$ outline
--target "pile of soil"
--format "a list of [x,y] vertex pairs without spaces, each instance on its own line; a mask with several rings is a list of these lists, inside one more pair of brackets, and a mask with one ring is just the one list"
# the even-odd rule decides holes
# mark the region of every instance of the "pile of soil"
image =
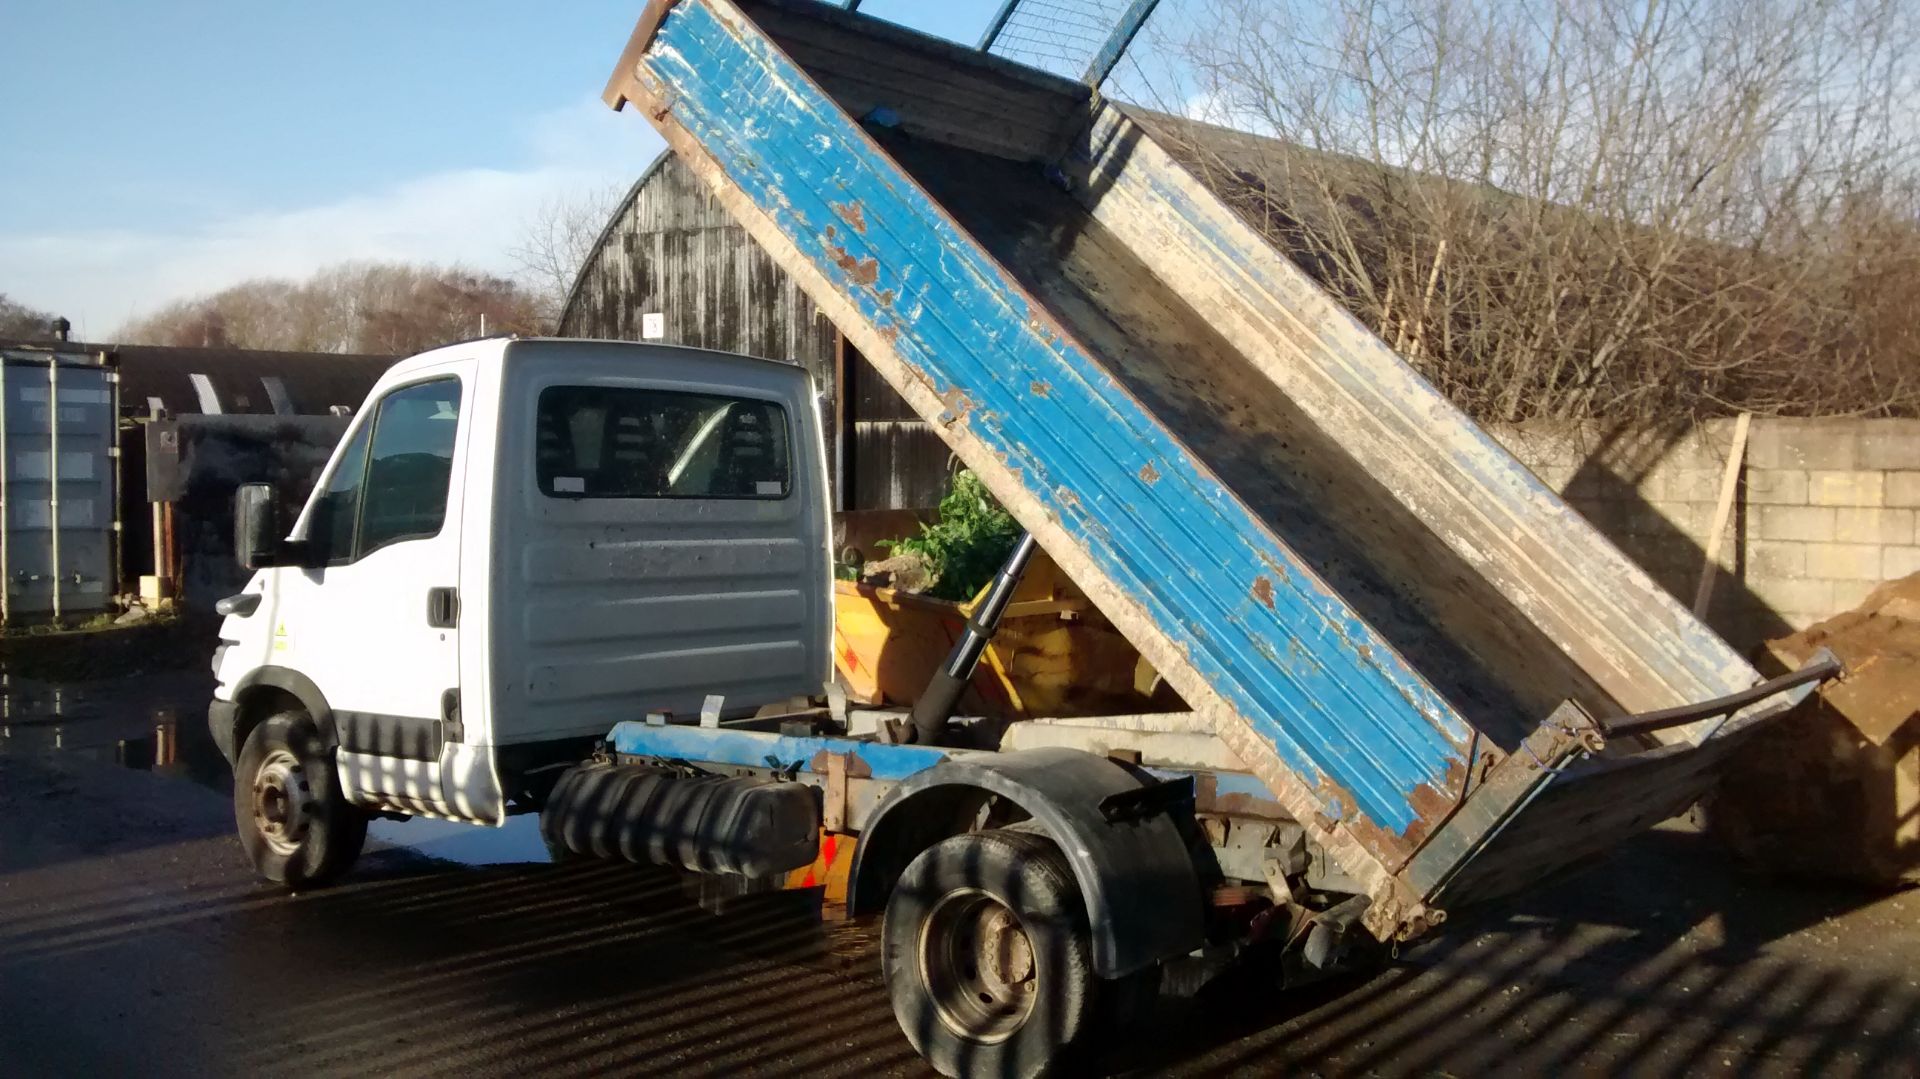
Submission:
[[1706,812],[1712,829],[1750,862],[1776,871],[1858,881],[1883,886],[1920,883],[1920,573],[1882,585],[1857,608],[1765,645],[1758,664],[1769,676],[1799,668],[1822,648],[1830,648],[1848,668],[1846,676],[1823,687],[1800,712],[1772,723],[1731,764]]

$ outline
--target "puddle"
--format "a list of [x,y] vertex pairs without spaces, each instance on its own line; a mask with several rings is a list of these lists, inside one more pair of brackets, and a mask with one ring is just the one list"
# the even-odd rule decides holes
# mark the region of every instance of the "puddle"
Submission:
[[231,792],[231,774],[206,729],[204,701],[211,688],[211,680],[194,672],[165,672],[126,680],[62,684],[42,682],[0,673],[0,752],[71,754],[183,779],[226,793]]
[[[0,674],[0,753],[70,754],[193,783],[230,798],[233,775],[207,729],[205,702],[213,690],[210,677],[191,671],[170,671],[124,679],[58,684]],[[369,838],[375,844],[408,849],[428,857],[470,866],[550,862],[534,815],[511,817],[501,829],[418,817],[408,821],[377,820],[370,823]]]
[[471,866],[523,863],[546,863],[552,860],[539,834],[537,816],[528,814],[510,818],[499,828],[480,826],[453,821],[418,818],[408,821],[374,820],[369,827],[369,841],[406,848],[429,857]]

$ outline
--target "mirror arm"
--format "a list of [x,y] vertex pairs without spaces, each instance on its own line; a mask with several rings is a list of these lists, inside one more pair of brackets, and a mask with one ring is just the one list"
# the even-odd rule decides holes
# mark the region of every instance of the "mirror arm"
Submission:
[[312,545],[306,540],[283,539],[276,547],[273,554],[272,564],[276,566],[287,566],[301,568],[315,568],[322,563],[313,562],[315,552]]

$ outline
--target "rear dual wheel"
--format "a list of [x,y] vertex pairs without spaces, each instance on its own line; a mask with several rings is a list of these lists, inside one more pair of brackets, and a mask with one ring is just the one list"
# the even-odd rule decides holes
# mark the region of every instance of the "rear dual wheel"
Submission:
[[927,849],[907,867],[890,897],[883,932],[883,965],[896,1018],[911,1043],[932,1066],[947,1076],[1033,1076],[1055,1071],[1081,1056],[1090,1035],[1152,1002],[1146,975],[1105,983],[1093,971],[1088,920],[1080,889],[1054,842],[1033,832],[996,830],[954,836]]
[[234,801],[237,832],[244,849],[263,878],[295,888],[320,886],[338,877],[353,865],[365,844],[368,816],[347,801],[339,781],[332,752],[305,711],[285,711],[262,721],[248,736],[235,765]]

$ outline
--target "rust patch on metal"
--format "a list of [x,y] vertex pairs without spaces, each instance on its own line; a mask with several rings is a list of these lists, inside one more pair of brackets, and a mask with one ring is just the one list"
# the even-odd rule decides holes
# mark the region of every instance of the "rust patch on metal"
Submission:
[[830,203],[833,212],[844,221],[857,233],[865,235],[867,227],[861,207],[856,203]]
[[878,328],[876,332],[891,346],[896,343],[899,337],[899,329],[893,325],[886,325]]
[[1263,552],[1260,556],[1262,561],[1274,574],[1278,578],[1283,581],[1291,580],[1291,573],[1285,565],[1270,555]]
[[872,258],[860,259],[852,255],[842,247],[830,246],[828,250],[837,266],[844,271],[855,284],[863,286],[871,286],[877,281],[878,269],[877,260]]
[[1144,482],[1151,485],[1157,482],[1161,476],[1150,461],[1142,466],[1138,474],[1139,478]]
[[1254,598],[1270,610],[1275,609],[1273,584],[1270,578],[1263,575],[1255,578],[1251,591]]
[[1469,773],[1466,763],[1457,759],[1449,759],[1448,769],[1439,786],[1426,782],[1414,788],[1407,796],[1409,806],[1414,810],[1415,818],[1402,832],[1396,834],[1367,820],[1352,808],[1352,800],[1337,786],[1324,781],[1316,787],[1316,794],[1342,806],[1342,816],[1338,822],[1394,875],[1400,873],[1435,831],[1456,811],[1463,800],[1460,793]]
[[969,396],[960,388],[956,386],[939,395],[948,414],[952,416],[952,423],[963,419],[973,410],[974,404]]
[[822,749],[809,760],[807,766],[809,771],[823,775],[829,771],[829,757],[842,756],[846,759],[846,775],[850,778],[872,778],[872,766],[856,753],[834,754],[829,750]]
[[1035,380],[1030,383],[1030,392],[1035,396],[1044,398],[1049,396],[1051,392],[1050,384],[1044,381]]
[[892,306],[896,298],[896,294],[894,290],[883,290],[877,294],[877,298],[880,304],[888,307]]
[[1468,770],[1462,762],[1453,761],[1443,782],[1445,790],[1430,784],[1420,784],[1408,794],[1408,803],[1415,813],[1416,819],[1401,837],[1415,843],[1423,842],[1434,828],[1452,814],[1461,800],[1458,794],[1468,777]]

